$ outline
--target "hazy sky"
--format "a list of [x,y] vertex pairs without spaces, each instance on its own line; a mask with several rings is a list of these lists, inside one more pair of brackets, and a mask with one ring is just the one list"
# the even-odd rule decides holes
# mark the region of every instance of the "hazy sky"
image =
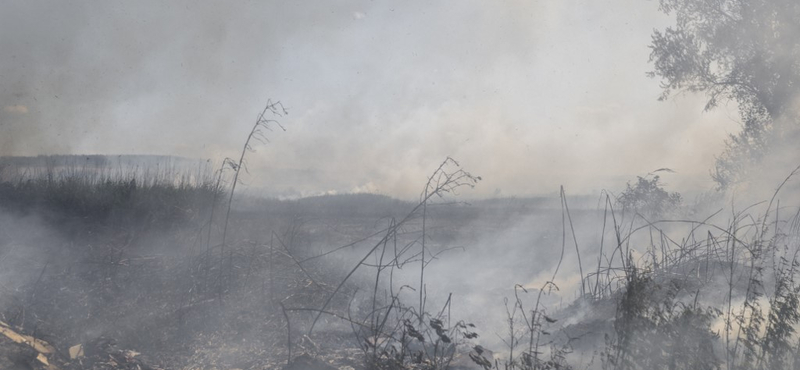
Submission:
[[622,186],[625,181],[664,166],[679,172],[664,177],[673,188],[711,187],[708,172],[726,134],[737,131],[735,115],[721,110],[704,114],[702,98],[689,96],[658,103],[659,81],[647,78],[650,33],[671,23],[652,0],[530,0],[526,1],[387,1],[87,2],[5,1],[0,17],[0,155],[73,154],[169,154],[216,159],[236,155],[257,114],[268,99],[283,101],[290,114],[280,119],[288,131],[271,133],[271,143],[251,154],[249,184],[276,193],[368,190],[407,198],[416,195],[430,172],[448,155],[460,161],[466,169],[484,178],[473,196],[542,194],[555,192],[562,183],[571,193],[585,193]]

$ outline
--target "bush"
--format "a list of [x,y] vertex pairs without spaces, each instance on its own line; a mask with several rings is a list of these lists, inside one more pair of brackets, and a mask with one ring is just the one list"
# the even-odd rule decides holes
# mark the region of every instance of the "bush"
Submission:
[[639,177],[635,185],[627,184],[627,188],[617,198],[617,203],[622,206],[623,212],[630,211],[641,214],[646,217],[652,220],[661,217],[670,212],[678,208],[682,202],[682,198],[680,194],[676,192],[670,193],[663,189],[659,176],[655,175],[648,179],[648,176],[643,177]]
[[673,281],[664,289],[659,286],[649,277],[633,268],[627,277],[626,288],[617,307],[617,312],[614,327],[615,338],[609,338],[608,348],[604,354],[604,367],[616,369],[720,369],[720,361],[714,352],[714,344],[719,336],[710,329],[711,322],[722,313],[718,309],[698,307],[697,302],[689,305],[675,298],[680,290],[680,284]]

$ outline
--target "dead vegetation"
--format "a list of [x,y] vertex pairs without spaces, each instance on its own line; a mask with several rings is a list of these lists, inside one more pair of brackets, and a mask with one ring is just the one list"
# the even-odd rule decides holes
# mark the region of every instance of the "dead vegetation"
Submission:
[[[769,201],[731,212],[726,224],[719,223],[723,208],[700,220],[685,219],[681,195],[665,191],[657,176],[642,177],[618,195],[604,193],[597,213],[603,215],[600,237],[588,246],[580,244],[564,188],[559,194],[561,221],[558,262],[541,286],[517,285],[505,302],[507,329],[500,338],[505,348],[484,348],[480,329],[467,318],[452,315],[453,296],[429,298],[431,264],[453,248],[440,240],[433,211],[452,205],[455,194],[481,181],[448,157],[428,177],[416,203],[399,203],[382,198],[360,198],[372,212],[352,212],[353,198],[341,204],[324,197],[313,200],[259,203],[281,210],[267,219],[252,202],[237,209],[233,201],[251,146],[273,122],[265,114],[285,114],[280,103],[269,103],[255,123],[238,161],[226,160],[216,173],[143,175],[81,170],[51,170],[32,175],[6,171],[0,186],[3,221],[0,261],[5,267],[0,310],[0,356],[5,367],[25,369],[454,369],[785,369],[797,365],[800,288],[796,283],[800,212],[780,205],[779,194],[799,169],[791,173]],[[564,290],[560,280],[565,268],[578,276],[574,303],[555,308],[550,297]],[[457,210],[437,214],[469,225],[477,218],[460,216]],[[54,230],[49,236],[36,240],[30,233],[43,229]],[[574,266],[562,266],[565,256],[574,253]]]
[[[779,190],[760,216],[752,216],[752,208],[731,213],[729,224],[723,227],[709,221],[723,211],[699,221],[677,219],[649,220],[652,200],[631,203],[630,197],[648,197],[647,189],[661,190],[655,180],[639,188],[631,187],[621,196],[603,196],[603,228],[595,261],[579,244],[566,196],[562,190],[561,260],[568,253],[585,254],[579,265],[578,301],[563,309],[548,306],[546,297],[559,291],[559,263],[543,286],[533,289],[518,285],[506,304],[508,329],[503,338],[506,348],[484,348],[478,329],[468,319],[451,316],[452,301],[449,297],[441,307],[430,307],[426,270],[445,248],[432,248],[430,209],[452,200],[443,197],[479,181],[449,157],[431,174],[417,202],[403,215],[386,218],[367,234],[336,247],[310,248],[313,238],[308,230],[326,224],[300,217],[254,232],[253,211],[214,217],[206,199],[195,205],[189,197],[172,197],[160,206],[175,207],[177,201],[194,212],[171,214],[168,228],[156,221],[155,213],[108,217],[99,225],[83,214],[94,205],[70,209],[70,204],[28,200],[42,207],[64,208],[61,218],[42,218],[40,226],[75,217],[80,231],[60,231],[56,243],[32,246],[24,239],[6,239],[3,262],[24,266],[13,270],[20,285],[3,288],[3,349],[8,366],[73,369],[261,369],[266,368],[441,369],[452,368],[527,369],[601,368],[606,369],[774,369],[793,367],[798,340],[795,329],[798,323],[797,248],[799,217],[779,205]],[[135,201],[159,198],[163,192],[200,191],[222,203],[211,186],[169,188],[137,180],[80,182],[64,177],[65,186],[46,180],[5,184],[5,197],[23,202],[12,192],[35,193],[30,189],[81,189],[70,196],[43,199],[79,199],[97,194],[117,194],[103,199],[121,207],[112,212],[146,206]],[[329,258],[358,245],[367,245],[353,266],[331,266]],[[395,274],[416,270],[417,284],[399,284]],[[14,203],[5,210],[18,220],[31,211]],[[230,241],[217,245],[212,239],[221,235],[223,224],[229,224]],[[34,261],[18,255],[23,247],[37,250]],[[130,216],[145,219],[134,228],[123,228]],[[361,215],[363,221],[376,215]]]

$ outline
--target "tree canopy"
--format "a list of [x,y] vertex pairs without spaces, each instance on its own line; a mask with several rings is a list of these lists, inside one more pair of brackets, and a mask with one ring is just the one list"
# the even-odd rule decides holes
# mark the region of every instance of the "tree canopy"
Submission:
[[675,93],[688,92],[704,93],[707,97],[706,109],[712,109],[722,102],[731,101],[736,103],[742,120],[742,131],[728,139],[726,151],[719,157],[712,175],[721,187],[736,181],[748,161],[758,161],[769,146],[773,137],[796,131],[798,124],[798,90],[800,86],[800,3],[796,0],[660,0],[660,9],[667,14],[675,16],[676,24],[663,30],[655,30],[652,35],[650,59],[654,67],[649,76],[660,78],[663,91],[660,99],[666,99]]

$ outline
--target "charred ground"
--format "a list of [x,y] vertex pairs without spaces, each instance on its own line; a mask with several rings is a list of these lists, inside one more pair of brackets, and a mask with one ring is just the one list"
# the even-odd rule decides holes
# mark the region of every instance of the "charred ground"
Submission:
[[[567,197],[509,198],[461,202],[451,195],[481,181],[448,158],[430,177],[417,203],[371,194],[332,195],[284,200],[238,196],[227,213],[225,174],[146,177],[89,171],[43,172],[44,176],[10,176],[0,183],[0,233],[2,362],[8,368],[115,369],[337,369],[476,368],[539,369],[594,368],[613,369],[784,368],[795,362],[798,289],[796,285],[798,225],[797,209],[779,205],[779,190],[769,202],[739,209],[714,210],[708,197],[690,204],[664,189],[657,176],[640,178],[618,194],[605,193],[600,197]],[[796,191],[788,179],[784,191]]]

